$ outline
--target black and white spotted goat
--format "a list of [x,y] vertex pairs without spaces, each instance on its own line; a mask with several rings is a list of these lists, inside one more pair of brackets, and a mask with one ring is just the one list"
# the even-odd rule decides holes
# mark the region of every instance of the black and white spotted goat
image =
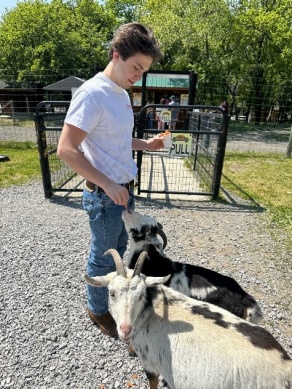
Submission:
[[[259,324],[263,318],[261,310],[254,298],[243,290],[239,284],[232,278],[221,274],[215,271],[199,266],[177,262],[173,261],[166,257],[163,251],[167,243],[167,239],[160,224],[152,217],[143,215],[135,211],[124,211],[122,217],[130,239],[129,252],[127,263],[128,267],[133,269],[141,251],[145,251],[149,254],[145,261],[142,269],[142,273],[148,276],[162,276],[171,275],[166,285],[188,296],[217,305],[250,322],[255,324]],[[160,235],[163,240],[163,245],[159,237]]]
[[171,277],[147,277],[141,273],[146,252],[141,253],[136,263],[135,269],[124,268],[122,260],[117,251],[112,249],[105,253],[112,255],[116,265],[116,271],[100,277],[84,277],[90,285],[98,287],[107,286],[109,291],[109,309],[116,323],[119,336],[122,341],[132,343],[148,378],[150,389],[157,389],[159,374],[164,377],[171,389],[292,389],[292,361],[287,353],[267,330],[248,322],[217,306],[190,298],[174,290],[163,285]]

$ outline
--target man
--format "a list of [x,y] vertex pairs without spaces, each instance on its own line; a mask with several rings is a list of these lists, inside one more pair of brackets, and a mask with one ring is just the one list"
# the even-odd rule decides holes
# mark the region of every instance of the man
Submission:
[[[132,150],[157,150],[163,147],[163,138],[160,134],[148,140],[132,138],[132,132],[134,124],[134,117],[127,90],[141,78],[144,72],[149,70],[151,64],[161,58],[160,48],[151,30],[136,22],[123,25],[116,31],[109,48],[109,62],[105,70],[84,83],[74,94],[66,117],[59,143],[57,156],[64,161],[78,174],[86,178],[86,187],[82,195],[83,206],[89,217],[91,232],[91,244],[87,267],[88,276],[104,275],[115,270],[115,266],[111,256],[103,256],[104,252],[111,248],[116,248],[122,257],[126,249],[128,238],[121,216],[123,209],[134,209],[133,181],[136,176],[137,168],[132,156]],[[87,285],[88,316],[99,328],[102,332],[110,336],[117,336],[116,324],[108,311],[108,293],[107,288],[97,288]]]
[[[169,130],[175,130],[176,126],[176,122],[178,121],[179,109],[172,109],[171,117],[171,121],[169,124]],[[176,97],[177,96],[174,95],[170,96],[170,98],[171,102],[167,105],[171,106],[175,106],[179,105],[179,104],[176,99]]]

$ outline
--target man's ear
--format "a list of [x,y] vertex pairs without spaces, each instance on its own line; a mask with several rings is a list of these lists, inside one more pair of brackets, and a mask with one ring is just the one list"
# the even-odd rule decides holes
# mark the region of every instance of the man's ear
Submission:
[[113,51],[112,58],[115,62],[119,61],[120,57],[120,55],[117,51]]

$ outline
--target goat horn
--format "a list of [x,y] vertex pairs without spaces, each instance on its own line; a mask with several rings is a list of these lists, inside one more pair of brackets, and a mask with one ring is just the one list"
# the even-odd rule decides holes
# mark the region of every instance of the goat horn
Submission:
[[146,251],[142,251],[139,256],[135,265],[134,270],[132,277],[133,278],[137,275],[139,276],[140,274],[145,260],[148,255]]
[[121,258],[117,250],[113,249],[109,249],[103,254],[106,255],[111,255],[115,263],[116,267],[117,275],[120,275],[126,277],[126,274],[124,266]]
[[167,245],[167,238],[163,230],[163,226],[159,223],[158,224],[158,229],[157,231],[159,235],[160,235],[163,240],[163,248],[164,250]]

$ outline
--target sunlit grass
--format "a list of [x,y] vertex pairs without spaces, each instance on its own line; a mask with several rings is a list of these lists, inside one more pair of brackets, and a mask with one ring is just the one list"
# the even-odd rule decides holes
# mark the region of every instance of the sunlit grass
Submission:
[[25,119],[21,118],[22,119],[16,118],[10,118],[0,117],[0,126],[10,127],[11,126],[15,127],[19,126],[24,127],[33,127],[34,125],[34,120],[30,118]]
[[292,160],[280,154],[264,153],[227,152],[225,156],[221,185],[223,188],[231,191],[242,197],[252,198],[256,202],[266,208],[270,215],[271,221],[284,228],[288,233],[292,237]]
[[0,162],[0,188],[7,187],[13,185],[23,184],[35,178],[41,177],[40,165],[37,146],[32,142],[0,142],[0,154],[3,155],[8,156],[10,160],[6,162]]

